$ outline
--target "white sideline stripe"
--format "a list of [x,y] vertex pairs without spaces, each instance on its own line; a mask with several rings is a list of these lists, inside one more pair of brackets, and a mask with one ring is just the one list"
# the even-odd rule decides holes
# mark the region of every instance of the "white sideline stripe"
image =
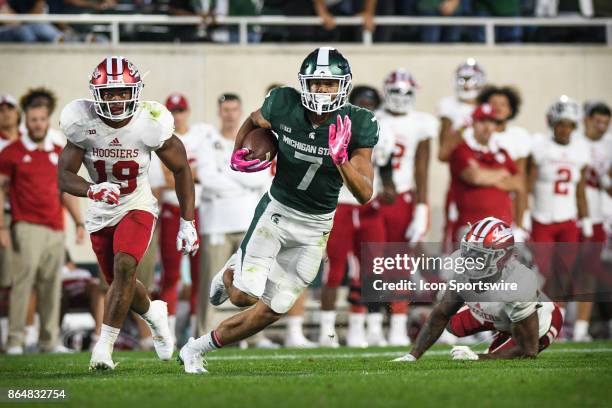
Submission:
[[[207,355],[206,359],[210,361],[252,360],[294,360],[314,358],[325,359],[340,359],[363,358],[394,357],[404,356],[405,352],[391,352],[386,352],[344,353],[336,354],[332,353],[304,354],[287,354],[257,355],[245,356],[241,355],[221,356]],[[592,348],[588,349],[570,348],[565,349],[556,349],[546,350],[543,352],[547,354],[556,353],[576,353],[580,352],[593,353],[608,353],[612,352],[612,348]],[[436,350],[426,352],[424,356],[443,355],[450,355],[450,350]]]

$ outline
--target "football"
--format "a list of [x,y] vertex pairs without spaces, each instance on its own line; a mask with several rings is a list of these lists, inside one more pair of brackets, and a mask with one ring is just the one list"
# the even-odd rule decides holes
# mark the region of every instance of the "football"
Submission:
[[249,160],[258,159],[262,161],[271,161],[276,156],[278,148],[278,142],[276,136],[271,130],[263,128],[256,128],[246,135],[243,141],[242,147],[250,150],[251,152],[245,158]]

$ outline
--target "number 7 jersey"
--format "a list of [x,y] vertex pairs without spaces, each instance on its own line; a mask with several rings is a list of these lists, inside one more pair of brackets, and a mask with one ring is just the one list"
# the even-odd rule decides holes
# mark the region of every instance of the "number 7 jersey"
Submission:
[[120,186],[119,205],[112,205],[101,202],[90,202],[86,219],[86,229],[91,233],[107,227],[116,225],[127,212],[138,209],[149,212],[157,217],[158,211],[157,202],[151,191],[148,176],[151,153],[161,147],[174,133],[174,120],[169,111],[162,105],[156,102],[140,102],[138,108],[128,124],[121,128],[115,129],[105,124],[95,112],[93,101],[79,99],[68,104],[61,113],[60,125],[69,142],[79,147],[85,151],[83,162],[93,183],[111,182]]

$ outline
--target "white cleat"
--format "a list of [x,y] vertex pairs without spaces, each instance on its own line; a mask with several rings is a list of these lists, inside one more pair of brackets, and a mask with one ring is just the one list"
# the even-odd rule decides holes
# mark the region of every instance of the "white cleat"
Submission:
[[170,360],[174,350],[175,344],[169,327],[167,306],[166,302],[159,300],[151,301],[149,312],[151,316],[150,320],[145,319],[151,330],[152,334],[154,347],[159,358],[165,361]]
[[21,346],[12,346],[7,348],[6,353],[8,355],[23,355],[24,353],[24,348]]
[[92,353],[89,365],[89,371],[101,371],[114,370],[117,364],[113,363],[111,352],[109,349],[104,347],[100,345],[95,347]]
[[210,289],[209,298],[209,302],[214,306],[218,306],[225,302],[229,297],[227,290],[223,282],[223,276],[226,269],[224,268],[215,275],[212,280]]
[[264,336],[261,337],[261,338],[257,340],[255,344],[255,348],[262,349],[279,349],[280,347],[281,346],[268,338]]
[[309,340],[301,333],[292,333],[286,335],[284,342],[284,346],[288,348],[308,349],[317,347],[317,344]]
[[409,346],[411,343],[410,339],[406,333],[390,333],[389,336],[389,345],[392,346],[403,346],[401,347]]
[[185,372],[189,374],[204,374],[209,372],[204,368],[205,363],[203,355],[200,351],[191,346],[194,341],[192,336],[185,345],[180,349],[177,359],[180,364],[184,366]]
[[582,334],[578,334],[574,333],[573,340],[575,342],[592,342],[593,340],[593,338],[587,333]]
[[331,332],[326,335],[322,333],[321,334],[319,338],[319,342],[318,343],[319,347],[330,348],[338,348],[340,347],[338,339],[338,337],[335,331]]

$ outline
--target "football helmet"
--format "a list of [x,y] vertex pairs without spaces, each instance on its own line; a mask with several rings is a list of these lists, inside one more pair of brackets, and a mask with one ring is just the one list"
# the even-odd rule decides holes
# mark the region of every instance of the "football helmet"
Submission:
[[[343,55],[335,49],[330,47],[322,47],[316,49],[305,58],[301,66],[298,76],[301,87],[301,101],[303,106],[307,109],[318,114],[336,111],[345,105],[352,86],[352,75],[349,63]],[[334,93],[318,93],[310,91],[310,81],[314,79],[334,79],[338,81],[338,92]]]
[[455,76],[455,89],[457,97],[462,100],[468,100],[475,99],[480,91],[484,86],[486,82],[486,76],[485,72],[480,65],[478,65],[474,58],[468,58],[466,62],[462,64],[456,69]]
[[[126,119],[133,116],[138,106],[140,95],[143,85],[140,74],[135,65],[125,58],[121,56],[111,56],[106,58],[96,66],[90,77],[89,83],[89,87],[93,95],[95,110],[98,115],[104,118],[114,121],[118,121]],[[105,101],[102,96],[103,91],[117,88],[127,88],[131,90],[131,95],[129,99]],[[114,114],[111,110],[110,104],[123,103],[123,109],[121,113]]]
[[466,268],[466,275],[473,280],[478,280],[490,277],[501,271],[512,254],[514,246],[514,236],[511,227],[501,220],[493,217],[487,217],[472,225],[463,237],[460,246],[461,257],[477,259],[476,268]]
[[577,103],[566,95],[563,95],[550,106],[547,112],[547,122],[550,127],[554,127],[560,120],[567,120],[573,122],[576,126],[580,119],[580,109]]
[[393,71],[386,77],[383,86],[383,90],[385,109],[395,113],[405,114],[409,112],[414,103],[414,95],[417,88],[417,85],[412,75],[406,70],[401,68]]

